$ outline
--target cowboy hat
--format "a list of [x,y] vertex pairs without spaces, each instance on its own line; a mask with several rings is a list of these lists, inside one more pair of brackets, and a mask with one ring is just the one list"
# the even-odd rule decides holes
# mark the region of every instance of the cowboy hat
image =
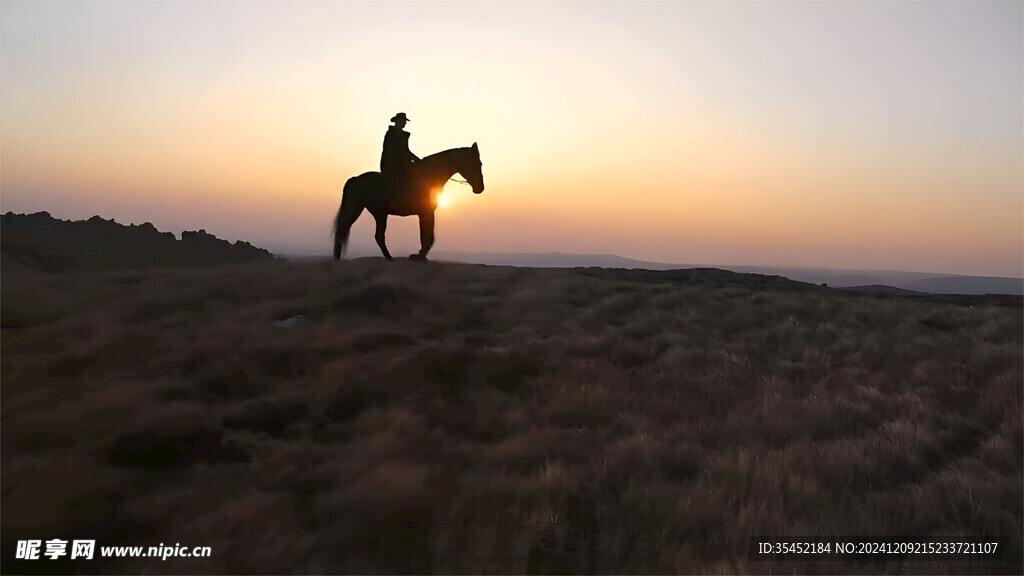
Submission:
[[392,122],[396,122],[400,120],[407,122],[411,121],[409,120],[404,112],[400,112],[394,116],[390,121]]

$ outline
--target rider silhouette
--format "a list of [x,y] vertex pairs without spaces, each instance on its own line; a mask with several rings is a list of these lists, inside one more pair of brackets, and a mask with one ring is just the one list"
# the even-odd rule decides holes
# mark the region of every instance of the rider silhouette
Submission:
[[403,129],[409,120],[404,112],[399,112],[390,120],[395,125],[389,126],[384,139],[380,165],[380,171],[393,205],[408,195],[407,190],[410,168],[412,163],[420,159],[410,151],[408,142],[410,134]]

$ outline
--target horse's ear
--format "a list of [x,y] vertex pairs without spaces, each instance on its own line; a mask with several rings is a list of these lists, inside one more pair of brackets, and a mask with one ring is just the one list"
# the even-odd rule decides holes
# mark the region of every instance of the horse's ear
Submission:
[[478,152],[478,146],[476,142],[474,142],[472,146],[472,148],[473,150]]

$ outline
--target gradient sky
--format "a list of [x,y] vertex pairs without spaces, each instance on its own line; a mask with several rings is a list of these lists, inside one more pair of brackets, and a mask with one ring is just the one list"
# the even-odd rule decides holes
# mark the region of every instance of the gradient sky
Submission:
[[[330,253],[330,227],[346,178],[377,167],[383,135],[396,111],[410,115],[411,149],[420,155],[479,142],[488,189],[476,197],[464,185],[448,184],[449,207],[439,210],[436,250],[607,253],[661,262],[862,268],[1021,277],[1024,265],[1024,2],[400,2],[18,2],[0,1],[0,211],[47,211],[64,220],[103,216],[124,223],[149,221],[165,232],[202,228],[226,240],[244,239],[280,253]],[[388,247],[399,256],[419,249],[416,218],[391,218]],[[377,254],[368,213],[353,228],[351,254]]]

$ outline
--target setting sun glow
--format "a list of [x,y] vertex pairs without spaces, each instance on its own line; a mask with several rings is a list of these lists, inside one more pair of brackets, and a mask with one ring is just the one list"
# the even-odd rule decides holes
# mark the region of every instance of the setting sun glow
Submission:
[[446,189],[440,192],[437,196],[437,208],[447,208],[451,203],[451,194],[446,191]]
[[[410,150],[419,157],[478,142],[487,186],[479,196],[451,181],[438,198],[437,251],[610,253],[644,260],[688,264],[801,266],[898,270],[1021,277],[1024,271],[1024,2],[828,3],[592,2],[214,2],[65,3],[0,1],[1,210],[50,213],[61,219],[86,219],[96,214],[125,223],[151,222],[162,231],[205,229],[221,238],[246,240],[280,254],[329,254],[329,228],[347,178],[378,168],[384,134],[397,111],[409,114]],[[395,217],[387,227],[395,253],[419,249],[417,219]],[[350,254],[378,255],[372,218],[364,214],[352,228]]]

